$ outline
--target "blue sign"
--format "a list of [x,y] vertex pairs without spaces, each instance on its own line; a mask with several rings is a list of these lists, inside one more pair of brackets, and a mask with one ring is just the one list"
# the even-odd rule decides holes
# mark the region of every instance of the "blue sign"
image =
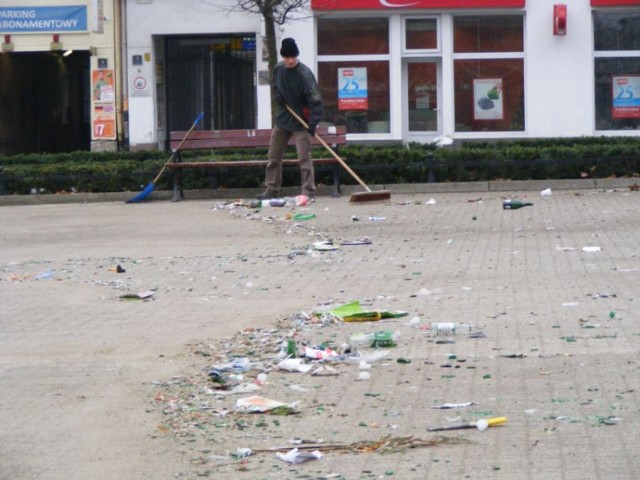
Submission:
[[352,67],[350,68],[338,68],[338,110],[368,110],[368,96],[367,67]]
[[83,31],[87,31],[87,6],[59,6],[57,7],[0,7],[0,33],[28,33]]

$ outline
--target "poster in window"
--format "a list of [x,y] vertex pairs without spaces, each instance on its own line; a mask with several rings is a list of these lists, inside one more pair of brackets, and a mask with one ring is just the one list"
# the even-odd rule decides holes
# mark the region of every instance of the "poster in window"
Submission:
[[496,78],[490,78],[488,79],[474,79],[473,87],[474,117],[475,120],[502,120],[504,115],[503,110],[503,98],[502,79]]
[[368,104],[367,67],[361,67],[359,68],[338,68],[338,110],[368,110]]
[[636,119],[640,118],[640,76],[612,76],[612,118],[617,119]]

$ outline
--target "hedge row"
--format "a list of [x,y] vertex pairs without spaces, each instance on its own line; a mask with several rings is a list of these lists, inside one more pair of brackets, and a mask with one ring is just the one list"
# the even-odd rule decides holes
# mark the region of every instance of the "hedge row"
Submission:
[[[574,138],[480,142],[470,141],[439,149],[430,144],[347,145],[338,152],[365,181],[372,184],[423,183],[434,177],[441,182],[478,181],[500,179],[522,180],[531,179],[562,179],[590,177],[635,176],[640,175],[640,137],[584,137]],[[155,177],[169,157],[169,152],[150,151],[97,153],[85,152],[0,156],[3,172],[0,176],[0,191],[10,194],[28,194],[35,188],[46,193],[65,191],[95,192],[138,191]],[[260,188],[264,175],[264,168],[247,169],[228,169],[219,176],[220,186],[228,188]],[[266,159],[266,149],[245,149],[190,152],[184,152],[185,159],[200,161],[214,159]],[[187,190],[213,187],[211,178],[204,170],[188,170],[184,172],[183,185]],[[332,184],[332,167],[316,167],[317,183]],[[300,181],[297,169],[285,169],[286,184],[295,184]],[[171,175],[167,172],[156,185],[157,189],[171,189]],[[344,170],[341,175],[344,183],[351,184],[355,182]],[[325,150],[315,150],[313,156],[328,156]],[[295,150],[289,153],[295,158]]]

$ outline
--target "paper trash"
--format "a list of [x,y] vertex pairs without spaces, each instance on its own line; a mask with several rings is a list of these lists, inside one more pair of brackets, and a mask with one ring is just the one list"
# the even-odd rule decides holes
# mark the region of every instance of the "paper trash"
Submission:
[[335,376],[339,375],[339,372],[335,369],[334,368],[327,365],[321,365],[315,370],[310,374],[313,376]]
[[252,455],[252,449],[247,447],[238,447],[236,451],[237,452],[232,453],[231,456],[237,459],[242,459]]
[[435,409],[459,409],[466,408],[471,406],[478,405],[474,402],[464,402],[462,403],[445,403],[438,405],[433,406],[430,408]]
[[285,414],[299,413],[295,403],[289,404],[259,396],[252,396],[237,400],[235,407],[236,411],[244,413],[270,413],[287,415]]
[[385,358],[389,354],[389,350],[376,350],[372,352],[364,354],[361,353],[353,356],[347,357],[346,361],[349,363],[358,363],[365,362],[370,364],[381,360]]
[[305,345],[304,352],[304,356],[307,358],[317,360],[329,360],[337,358],[340,355],[335,351],[329,348],[323,350],[315,348],[307,347]]
[[301,451],[297,448],[295,448],[286,453],[277,452],[276,455],[278,458],[288,463],[295,464],[302,463],[306,461],[319,459],[323,457],[322,453],[317,450],[311,452]]
[[319,241],[314,243],[314,249],[320,251],[329,251],[336,250],[340,247],[331,241]]
[[279,362],[276,368],[279,370],[283,370],[293,372],[307,373],[312,369],[312,365],[304,364],[304,358],[287,358]]

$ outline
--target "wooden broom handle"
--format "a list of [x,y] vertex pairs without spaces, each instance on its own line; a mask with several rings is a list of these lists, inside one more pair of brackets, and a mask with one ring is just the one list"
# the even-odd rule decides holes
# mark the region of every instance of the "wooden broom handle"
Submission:
[[[363,181],[347,164],[316,132],[314,136],[332,155],[352,176],[359,184],[369,192],[371,192],[371,190]],[[305,129],[308,129],[308,125],[289,105],[285,104],[285,106],[290,113],[300,122]]]
[[176,149],[173,150],[171,154],[169,159],[165,163],[160,171],[157,175],[152,183],[156,184],[164,171],[167,167],[174,159],[175,154],[180,150],[193,131],[197,126],[204,116],[204,112],[201,112],[196,119],[190,128],[182,139],[178,145]]

